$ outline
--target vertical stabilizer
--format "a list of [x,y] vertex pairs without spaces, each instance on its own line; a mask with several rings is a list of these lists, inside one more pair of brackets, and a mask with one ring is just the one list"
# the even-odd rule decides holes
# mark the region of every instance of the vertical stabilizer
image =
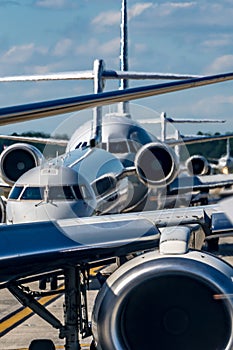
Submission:
[[[92,136],[90,141],[91,145],[91,146],[95,146],[100,143],[102,142],[102,106],[98,106],[98,107],[93,108],[93,117],[92,132]],[[103,80],[102,75],[104,68],[104,61],[102,60],[95,60],[93,69],[94,75],[94,93],[99,93],[103,92],[104,85],[104,81]]]
[[[121,30],[120,51],[120,70],[123,71],[128,71],[129,67],[128,66],[128,29],[127,0],[122,0],[121,17]],[[127,101],[128,102],[123,102],[119,103],[118,112],[121,114],[128,114],[129,112],[129,102]],[[128,88],[128,80],[126,79],[121,79],[120,82],[120,86],[119,88],[120,90]]]
[[230,138],[227,138],[226,143],[226,155],[229,159],[230,157]]
[[161,141],[164,142],[165,142],[167,137],[166,133],[166,129],[167,125],[166,126],[167,120],[166,113],[164,112],[162,112],[160,116],[161,124]]

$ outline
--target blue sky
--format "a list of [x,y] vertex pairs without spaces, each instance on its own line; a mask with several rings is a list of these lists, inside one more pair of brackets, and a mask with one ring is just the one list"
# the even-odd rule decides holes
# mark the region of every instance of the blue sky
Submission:
[[[121,0],[11,0],[0,0],[0,75],[40,74],[53,72],[91,69],[95,58],[104,58],[107,68],[119,69],[120,32],[120,16]],[[211,1],[144,1],[128,0],[129,24],[129,62],[130,70],[198,74],[212,74],[233,71],[233,0]],[[168,115],[176,117],[213,118],[227,119],[224,125],[188,127],[190,132],[202,131],[233,131],[233,81],[216,85],[141,100],[136,102],[160,112],[166,111]],[[10,83],[0,83],[0,107],[44,100],[78,95],[92,92],[92,84],[85,82],[70,82]],[[53,132],[65,117],[62,117],[2,127],[0,133],[9,133],[33,130]],[[117,84],[107,84],[106,89],[117,88]]]

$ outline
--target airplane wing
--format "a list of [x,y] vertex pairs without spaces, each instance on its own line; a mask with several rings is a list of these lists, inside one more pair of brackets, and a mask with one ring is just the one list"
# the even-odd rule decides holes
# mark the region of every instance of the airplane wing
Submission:
[[[148,327],[151,318],[159,321],[167,316],[169,344],[173,342],[174,317],[182,311],[182,321],[177,324],[183,330],[187,313],[191,318],[192,330],[199,349],[204,337],[199,332],[204,328],[205,333],[214,326],[218,334],[211,342],[212,347],[225,348],[226,342],[232,345],[231,332],[232,328],[230,317],[233,306],[228,297],[232,292],[232,267],[214,256],[203,251],[190,249],[201,247],[206,240],[226,234],[233,230],[232,223],[227,222],[220,232],[218,226],[214,225],[213,217],[221,211],[217,206],[207,206],[207,208],[200,207],[175,209],[168,210],[77,219],[69,219],[52,222],[12,225],[1,225],[0,230],[0,288],[7,288],[24,306],[28,306],[47,322],[59,331],[59,338],[66,338],[66,344],[77,345],[79,331],[85,336],[93,335],[95,341],[104,348],[117,350],[120,343],[120,348],[126,348],[125,341],[134,341],[135,333],[129,330],[127,324],[137,328],[138,321],[141,329],[141,316]],[[85,282],[81,282],[81,275],[85,277],[86,264],[114,257],[123,257],[136,251],[136,255],[113,272],[103,285],[97,296],[93,311],[92,330],[87,317],[87,294],[88,279],[84,278]],[[54,276],[55,274],[64,276],[65,310],[64,324],[47,309],[37,301],[38,294],[22,284]],[[215,302],[215,296],[221,298],[226,296],[227,302]],[[137,304],[142,306],[142,310],[137,308],[139,319],[133,311]],[[187,343],[186,332],[182,331],[181,338]],[[168,300],[172,314],[166,312]],[[145,342],[144,333],[138,339]],[[221,221],[226,222],[226,218],[221,216]],[[101,335],[103,328],[106,336]],[[73,334],[78,334],[74,341]],[[117,338],[112,340],[114,333]],[[124,315],[123,319],[117,314]],[[204,315],[200,320],[200,314]]]
[[1,225],[0,230],[0,283],[19,278],[36,274],[63,268],[68,264],[78,265],[82,263],[105,259],[116,256],[124,256],[135,251],[149,249],[158,247],[159,239],[159,233],[157,229],[148,219],[141,217],[127,217],[123,219],[121,216],[104,217],[100,217],[76,219],[67,219],[54,222],[50,221],[48,222],[8,225]]
[[223,135],[204,136],[183,136],[181,135],[180,139],[177,140],[173,139],[171,140],[167,139],[166,142],[168,145],[173,146],[185,144],[191,144],[198,143],[215,141],[220,140],[228,139],[233,137],[233,134],[231,133]]
[[196,224],[205,225],[206,218],[218,209],[214,206],[208,206],[208,209],[201,208],[175,209],[136,213],[72,219],[65,219],[57,221],[41,222],[0,226],[0,282],[4,288],[4,283],[24,277],[64,268],[69,264],[75,265],[87,262],[106,259],[110,257],[123,256],[133,252],[151,249],[159,246],[160,233],[157,227],[171,226],[177,224]]
[[18,141],[34,143],[47,144],[55,145],[66,146],[68,142],[68,140],[57,139],[49,138],[36,137],[24,136],[5,135],[0,135],[0,139],[5,139],[14,141]]
[[193,191],[203,191],[205,190],[219,188],[232,186],[233,184],[233,174],[213,174],[215,175],[196,176],[184,175],[180,176],[173,181],[169,186],[169,192],[179,192],[186,191],[184,192]]
[[153,96],[193,88],[226,81],[233,79],[233,73],[224,73],[226,74],[221,74],[192,79],[183,80],[174,82],[139,87],[122,90],[112,91],[75,97],[66,98],[40,102],[2,108],[0,110],[0,125],[3,125],[25,121],[72,112],[89,108],[120,102]]

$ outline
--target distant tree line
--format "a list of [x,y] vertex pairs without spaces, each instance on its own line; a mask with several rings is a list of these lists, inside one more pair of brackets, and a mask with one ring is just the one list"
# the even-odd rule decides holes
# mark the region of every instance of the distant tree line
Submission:
[[[199,154],[209,159],[219,158],[226,153],[226,140],[219,140],[217,141],[205,142],[188,145],[186,147],[190,156],[195,154]],[[31,142],[31,144],[38,148],[42,153],[45,152],[47,157],[53,157],[58,154],[62,154],[65,150],[65,146],[55,145],[46,145],[42,143],[38,142]],[[12,136],[21,136],[37,138],[50,138],[52,135],[42,132],[36,132],[31,131],[18,134],[13,132]],[[6,147],[14,143],[19,142],[24,142],[22,141],[9,140],[6,135],[6,139],[0,139],[0,149],[1,151]],[[68,136],[66,134],[62,135],[56,135],[52,137],[57,139],[68,140]],[[233,139],[231,139],[230,143],[231,154],[233,158]],[[212,136],[212,134],[203,134],[202,132],[198,132],[197,135]],[[182,152],[182,146],[181,148],[181,160],[185,152]],[[215,133],[214,135],[219,135],[219,133]]]
[[[53,157],[57,155],[57,154],[61,154],[65,152],[65,147],[60,145],[56,145],[46,144],[38,142],[21,141],[15,140],[11,140],[7,138],[7,135],[6,138],[4,138],[0,139],[0,151],[4,150],[7,147],[15,143],[25,142],[34,146],[39,149],[42,153],[46,152],[46,157]],[[30,132],[26,132],[19,134],[15,132],[10,135],[11,136],[29,137],[36,138],[40,138],[47,139],[51,138],[51,135],[47,133],[42,132],[38,132],[28,131]],[[62,135],[56,135],[52,137],[53,139],[68,140],[68,136],[66,134]]]
[[[207,158],[208,159],[214,159],[219,158],[224,155],[226,154],[226,146],[227,140],[215,140],[217,141],[212,141],[199,143],[188,145],[186,146],[190,155],[191,156],[195,154],[198,154],[203,156]],[[203,134],[202,132],[198,132],[198,136],[199,135],[207,136],[220,135],[220,133],[210,134]],[[233,138],[231,139],[230,140],[230,145],[231,155],[233,158]]]

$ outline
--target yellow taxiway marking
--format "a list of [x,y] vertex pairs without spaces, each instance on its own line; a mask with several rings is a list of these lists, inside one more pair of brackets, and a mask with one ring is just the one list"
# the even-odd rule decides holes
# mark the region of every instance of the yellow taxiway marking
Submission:
[[[9,317],[5,317],[2,321],[0,319],[0,338],[9,332],[23,322],[34,314],[34,312],[28,307],[21,307],[21,308],[10,314]],[[51,303],[61,296],[63,294],[57,294],[53,295],[47,296],[41,298],[37,300],[41,305],[45,305],[49,303]],[[97,272],[101,270],[104,266],[100,266],[100,267],[91,268],[90,271],[90,276],[93,277],[97,274]],[[84,348],[88,346],[87,344],[81,344]],[[62,286],[57,289],[61,290],[65,287],[63,286]],[[64,349],[63,345],[62,347],[56,347],[58,350],[59,348]],[[28,350],[26,349],[14,349],[17,350]]]
[[[85,350],[90,349],[90,344],[80,344],[82,350]],[[66,348],[62,345],[57,345],[59,346],[55,346],[55,349],[64,349]],[[16,349],[10,349],[13,350],[28,350],[28,348],[18,348]]]
[[[33,315],[34,313],[29,307],[25,307],[25,308],[19,310],[14,313],[0,322],[0,337],[3,335],[7,333],[21,323],[26,319]],[[62,295],[60,294],[53,295],[42,297],[37,301],[42,305],[45,305],[54,301],[59,297]],[[61,287],[57,290],[61,290],[65,287]]]

